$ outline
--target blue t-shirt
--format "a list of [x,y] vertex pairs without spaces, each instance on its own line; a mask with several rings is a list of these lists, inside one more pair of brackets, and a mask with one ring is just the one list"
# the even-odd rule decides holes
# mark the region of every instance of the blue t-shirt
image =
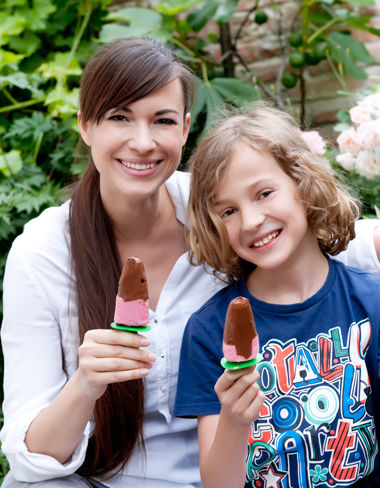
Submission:
[[[220,404],[214,389],[215,382],[223,372],[221,365],[224,324],[226,312],[230,301],[237,296],[247,297],[250,301],[259,337],[263,360],[257,367],[261,374],[260,387],[267,395],[259,419],[253,423],[248,441],[246,472],[246,487],[307,488],[345,487],[350,486],[371,488],[380,487],[378,444],[375,425],[379,422],[380,403],[379,380],[380,277],[342,264],[329,258],[329,272],[326,282],[317,293],[302,303],[286,305],[270,304],[254,298],[249,292],[243,279],[221,290],[205,303],[189,320],[183,338],[177,392],[174,415],[190,417],[220,413]],[[380,423],[376,430],[380,434]]]

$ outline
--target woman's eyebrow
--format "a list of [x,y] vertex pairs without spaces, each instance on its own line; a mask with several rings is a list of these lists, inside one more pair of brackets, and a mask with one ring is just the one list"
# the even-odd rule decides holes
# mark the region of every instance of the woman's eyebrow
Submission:
[[[171,108],[163,108],[165,109],[161,109],[155,112],[155,115],[163,115],[171,113],[175,114],[180,115],[180,113],[178,110]],[[125,108],[124,106],[121,110],[127,113],[129,113],[133,114],[133,110],[131,110],[127,105]],[[114,110],[117,111],[117,109]]]

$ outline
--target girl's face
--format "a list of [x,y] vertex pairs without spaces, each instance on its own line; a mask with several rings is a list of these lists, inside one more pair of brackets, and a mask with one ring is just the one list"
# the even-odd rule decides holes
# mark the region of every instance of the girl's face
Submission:
[[130,104],[120,111],[110,110],[99,123],[82,121],[79,113],[79,125],[82,138],[91,149],[92,158],[100,176],[100,190],[103,201],[111,201],[124,196],[129,197],[144,198],[156,192],[159,188],[176,169],[181,159],[182,148],[186,140],[189,131],[190,115],[187,114],[184,121],[184,103],[182,86],[179,79],[175,79],[163,87],[141,99]]
[[216,194],[214,208],[223,221],[227,230],[231,247],[238,256],[262,268],[271,269],[288,264],[310,245],[315,248],[315,239],[309,229],[304,206],[297,197],[296,183],[282,169],[270,153],[265,151],[260,152],[241,142],[228,165],[225,174]]

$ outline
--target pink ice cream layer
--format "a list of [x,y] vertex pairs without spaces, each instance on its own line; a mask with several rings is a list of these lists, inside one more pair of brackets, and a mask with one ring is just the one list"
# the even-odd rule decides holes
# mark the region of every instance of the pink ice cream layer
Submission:
[[252,340],[251,349],[251,354],[247,357],[242,356],[237,353],[235,345],[230,345],[223,343],[223,352],[224,356],[228,361],[235,362],[241,362],[250,360],[254,358],[258,355],[259,351],[259,341],[258,336]]
[[128,301],[124,301],[121,297],[117,296],[116,300],[114,318],[114,322],[117,324],[137,326],[143,325],[147,325],[149,322],[149,300],[140,299]]

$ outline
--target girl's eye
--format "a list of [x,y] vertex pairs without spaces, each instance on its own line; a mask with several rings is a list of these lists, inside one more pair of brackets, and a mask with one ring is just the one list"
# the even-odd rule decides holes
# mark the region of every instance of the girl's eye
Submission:
[[221,212],[220,217],[223,219],[228,217],[234,213],[235,213],[235,209],[231,208],[229,208]]
[[156,121],[157,124],[166,125],[176,125],[176,123],[173,119],[165,118],[161,118]]
[[268,197],[272,192],[271,190],[266,190],[264,191],[259,194],[259,199],[264,199]]

